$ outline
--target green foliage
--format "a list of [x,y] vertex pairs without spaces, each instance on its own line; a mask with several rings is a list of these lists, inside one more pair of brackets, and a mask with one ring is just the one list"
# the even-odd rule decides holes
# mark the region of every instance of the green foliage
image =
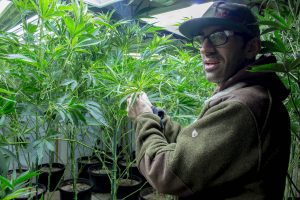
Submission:
[[289,175],[294,177],[290,180],[294,181],[294,186],[291,182],[288,182],[286,189],[286,197],[295,197],[295,185],[299,188],[300,183],[297,180],[299,156],[300,128],[300,79],[300,39],[299,35],[300,27],[300,1],[294,0],[283,1],[283,0],[278,1],[272,0],[261,0],[261,6],[266,8],[263,11],[263,16],[260,17],[260,24],[263,26],[262,37],[264,41],[262,44],[263,46],[262,53],[273,53],[279,62],[277,64],[258,66],[254,71],[269,71],[277,72],[290,90],[290,95],[285,104],[289,112],[291,119],[292,141],[289,170]]
[[16,171],[14,171],[10,179],[6,178],[5,177],[0,175],[0,199],[3,200],[9,200],[14,199],[18,197],[28,195],[33,193],[32,188],[32,187],[27,186],[29,180],[34,177],[38,175],[36,172],[27,171],[23,173],[18,176],[16,175]]
[[[113,153],[113,159],[116,165],[118,155],[117,150],[118,146],[122,146],[122,153],[131,153],[134,141],[127,117],[126,102],[128,95],[144,91],[148,94],[151,101],[157,106],[167,110],[174,119],[185,124],[191,122],[199,113],[205,99],[212,91],[212,86],[204,78],[199,55],[195,55],[184,48],[176,47],[182,43],[173,39],[169,36],[163,35],[150,25],[142,25],[136,20],[117,20],[112,18],[112,13],[90,13],[83,2],[73,1],[69,4],[56,0],[41,0],[37,1],[13,0],[15,5],[21,14],[24,33],[19,36],[13,33],[0,33],[0,61],[2,65],[0,69],[0,110],[1,124],[0,135],[4,138],[2,146],[9,147],[11,151],[16,153],[16,158],[19,159],[18,152],[23,152],[28,155],[27,162],[32,168],[43,160],[45,153],[55,153],[55,141],[67,141],[70,152],[72,171],[73,178],[76,178],[75,167],[75,151],[79,151],[79,144],[85,148],[92,148],[85,144],[83,138],[95,143],[95,136],[103,145],[105,150]],[[37,15],[37,22],[26,22],[26,19],[33,15]],[[116,183],[117,174],[113,174],[111,180]],[[90,129],[95,129],[94,134]],[[114,191],[117,185],[113,185]]]

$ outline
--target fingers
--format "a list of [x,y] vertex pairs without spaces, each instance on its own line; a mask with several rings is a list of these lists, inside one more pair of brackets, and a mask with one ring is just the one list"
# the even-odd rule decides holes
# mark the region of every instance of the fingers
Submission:
[[131,117],[132,113],[132,108],[130,108],[131,106],[130,107],[132,99],[132,95],[131,95],[127,97],[127,108],[126,109],[128,117],[132,118]]
[[129,118],[134,120],[137,116],[136,109],[137,109],[136,107],[137,105],[136,104],[138,99],[137,95],[134,99],[135,103],[134,101],[134,105],[132,101],[133,101],[133,94],[132,94],[128,96],[127,101],[127,105],[126,112],[127,110],[127,115]]
[[145,103],[149,106],[150,106],[151,108],[152,104],[149,99],[147,95],[145,95],[147,94],[143,92],[141,95],[141,98],[144,102]]
[[[139,94],[133,94],[129,96],[128,95],[127,102],[127,109],[126,107],[128,117],[132,119],[134,119],[141,114],[146,113],[152,113],[152,105],[147,96],[146,93],[142,92]],[[132,102],[133,101],[135,102]]]
[[128,108],[128,104],[129,106],[131,102],[131,96],[130,94],[127,98],[127,106]]
[[142,100],[150,102],[146,94],[147,93],[141,92],[140,94],[136,94],[136,95],[135,97],[134,94],[129,95],[127,98],[127,105],[131,105],[132,103],[133,97],[134,95],[134,98],[135,102],[141,101]]

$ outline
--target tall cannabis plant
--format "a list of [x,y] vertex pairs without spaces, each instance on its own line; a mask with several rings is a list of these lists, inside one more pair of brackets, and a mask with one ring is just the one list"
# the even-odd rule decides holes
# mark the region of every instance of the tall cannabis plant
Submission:
[[[93,98],[93,93],[87,92],[93,85],[92,80],[87,72],[94,60],[89,58],[95,53],[93,47],[100,44],[101,40],[96,39],[96,35],[100,34],[101,25],[93,15],[87,12],[87,6],[80,2],[75,1],[69,4],[54,0],[42,0],[36,1],[17,0],[13,2],[21,14],[23,34],[19,36],[13,33],[2,33],[0,39],[3,44],[0,58],[2,63],[0,84],[2,97],[0,101],[7,102],[2,108],[3,112],[1,116],[1,134],[7,134],[6,145],[19,144],[23,145],[13,145],[22,151],[28,167],[34,168],[44,159],[44,155],[49,153],[52,158],[51,152],[57,153],[58,141],[66,141],[70,149],[72,176],[76,180],[75,150],[78,144],[88,147],[78,139],[80,127],[87,130],[89,126],[106,126],[106,122],[102,115],[101,107]],[[35,15],[36,21],[27,20]],[[19,150],[15,148],[14,153],[18,154]]]
[[290,95],[285,104],[289,112],[291,120],[292,139],[290,160],[287,178],[287,185],[285,194],[285,198],[292,197],[299,197],[300,191],[300,186],[298,170],[299,166],[300,146],[300,91],[300,39],[299,35],[300,27],[300,1],[294,0],[289,0],[285,1],[281,0],[277,1],[273,0],[260,0],[259,3],[259,9],[261,10],[260,23],[263,28],[262,34],[263,42],[262,41],[263,48],[261,53],[271,53],[275,55],[278,61],[277,64],[264,65],[257,68],[257,71],[268,71],[277,72],[290,90]]
[[[75,156],[80,146],[85,150],[92,149],[82,138],[87,138],[95,142],[94,137],[98,138],[105,148],[112,153],[113,168],[111,176],[112,188],[111,198],[116,200],[116,191],[118,186],[117,161],[119,156],[124,153],[131,153],[134,149],[134,135],[125,108],[128,95],[144,91],[148,93],[151,100],[155,105],[164,109],[177,120],[183,123],[189,123],[198,115],[205,99],[212,90],[212,86],[204,78],[199,56],[192,54],[185,49],[177,46],[181,46],[181,42],[161,33],[158,28],[142,24],[135,20],[117,20],[112,18],[112,13],[105,14],[101,13],[97,14],[89,12],[83,2],[73,1],[69,4],[56,0],[41,0],[37,1],[13,0],[21,15],[24,34],[19,36],[13,33],[3,33],[0,37],[2,52],[0,58],[3,65],[0,75],[0,97],[3,102],[1,119],[2,133],[13,135],[8,140],[20,137],[23,145],[22,150],[28,154],[28,162],[32,167],[43,160],[45,154],[50,152],[57,153],[57,142],[67,142],[68,146],[72,178],[76,181]],[[37,20],[33,23],[26,20],[35,15]],[[93,127],[98,131],[92,132]],[[8,146],[11,141],[6,141]]]

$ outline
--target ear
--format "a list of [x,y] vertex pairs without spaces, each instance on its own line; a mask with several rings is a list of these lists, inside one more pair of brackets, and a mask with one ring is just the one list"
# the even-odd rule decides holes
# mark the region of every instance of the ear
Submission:
[[257,55],[261,48],[261,42],[259,38],[256,37],[252,39],[247,42],[245,50],[246,54],[246,58],[250,60],[251,59],[255,58],[256,54]]

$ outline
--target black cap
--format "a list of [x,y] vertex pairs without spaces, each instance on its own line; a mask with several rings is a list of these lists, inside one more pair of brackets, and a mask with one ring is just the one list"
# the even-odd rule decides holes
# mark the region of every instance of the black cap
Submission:
[[260,34],[260,32],[257,20],[253,13],[251,11],[249,7],[243,4],[224,2],[226,1],[217,1],[212,4],[204,14],[201,18],[196,18],[186,21],[180,25],[179,30],[183,35],[190,39],[200,34],[202,29],[208,26],[222,26],[231,30],[238,31],[244,33],[250,37],[258,37]]

